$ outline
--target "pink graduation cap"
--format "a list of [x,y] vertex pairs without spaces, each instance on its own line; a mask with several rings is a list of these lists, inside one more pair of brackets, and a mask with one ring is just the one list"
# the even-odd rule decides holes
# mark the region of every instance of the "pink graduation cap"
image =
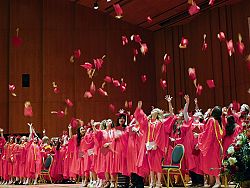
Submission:
[[238,39],[237,48],[240,54],[243,54],[245,47],[244,43],[242,41],[242,37],[240,33],[238,35]]
[[188,11],[190,15],[193,15],[199,12],[200,11],[200,7],[196,5],[196,4],[193,0],[191,5],[192,6],[190,6]]
[[57,82],[52,82],[53,90],[54,93],[56,94],[60,93],[60,91],[56,83]]
[[113,80],[113,83],[115,87],[120,87],[120,82],[117,80]]
[[162,64],[161,68],[161,72],[164,73],[168,72],[167,71],[167,67],[166,64]]
[[78,49],[74,51],[74,58],[79,59],[81,55],[81,53],[80,49]]
[[148,23],[152,23],[153,20],[152,19],[150,16],[147,16],[147,21]]
[[133,61],[135,62],[136,61],[136,57],[138,54],[138,50],[134,48],[133,51]]
[[62,110],[58,111],[51,111],[51,114],[55,114],[59,117],[61,118],[65,116],[65,112]]
[[90,92],[93,96],[96,90],[96,88],[94,82],[92,80],[90,87]]
[[142,43],[141,46],[141,48],[140,49],[142,54],[144,55],[148,52],[148,48],[146,43]]
[[202,51],[205,51],[207,49],[208,45],[206,42],[206,34],[203,35],[203,40]]
[[228,53],[229,53],[229,56],[233,56],[231,55],[236,51],[234,49],[233,42],[231,39],[230,41],[226,41]]
[[84,96],[84,98],[92,98],[93,96],[91,92],[87,91],[85,91]]
[[69,99],[65,99],[65,104],[66,102],[67,106],[72,107],[73,105],[72,101]]
[[100,88],[99,87],[98,91],[100,95],[104,96],[108,96],[108,94],[104,89]]
[[164,56],[164,64],[166,64],[166,65],[171,63],[171,57],[166,53]]
[[24,104],[24,116],[28,117],[32,117],[33,115],[32,107],[30,101],[26,101]]
[[94,64],[96,69],[99,70],[100,70],[100,69],[102,66],[104,62],[103,59],[99,58],[98,59],[94,59]]
[[126,36],[122,36],[122,45],[125,46],[128,42],[128,38]]
[[208,86],[210,89],[215,88],[214,80],[207,80],[206,82]]
[[196,93],[197,95],[201,95],[203,89],[202,85],[198,84],[196,88]]
[[163,90],[165,90],[167,88],[167,84],[166,80],[160,79],[160,84]]
[[116,16],[114,16],[118,19],[122,18],[123,11],[119,4],[114,4],[113,6],[116,13]]
[[15,35],[12,39],[12,44],[16,47],[17,47],[21,46],[22,42],[22,40],[19,36],[19,28],[17,28],[16,31],[16,37]]
[[84,64],[80,65],[82,67],[88,70],[88,69],[92,69],[93,67],[94,66],[90,63],[86,62]]
[[111,83],[112,82],[112,78],[109,76],[105,76],[104,81],[108,83]]
[[140,35],[136,34],[137,35],[131,35],[130,39],[131,39],[132,42],[133,40],[138,43],[140,44],[142,41]]
[[196,80],[196,73],[195,68],[189,68],[188,71],[189,77],[192,81]]
[[16,87],[15,86],[14,84],[9,84],[9,90],[12,96],[17,96],[15,92]]
[[73,128],[76,128],[78,124],[78,120],[76,118],[72,117],[70,123]]
[[144,84],[146,82],[147,78],[147,76],[145,75],[141,75],[141,80]]
[[109,110],[112,112],[116,111],[115,110],[115,106],[113,104],[109,104]]
[[180,45],[179,43],[179,48],[187,48],[188,43],[188,39],[187,39],[183,37],[182,37]]
[[125,92],[127,85],[128,84],[124,82],[122,78],[121,81],[120,88],[121,92]]
[[216,0],[209,0],[209,5],[213,6],[215,1]]
[[217,38],[221,41],[224,41],[225,40],[225,36],[224,32],[220,32],[217,34]]

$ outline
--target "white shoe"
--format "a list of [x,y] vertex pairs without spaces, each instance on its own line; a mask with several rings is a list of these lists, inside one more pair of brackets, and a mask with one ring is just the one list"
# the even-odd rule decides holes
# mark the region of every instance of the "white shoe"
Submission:
[[149,188],[154,188],[154,184],[152,183],[151,182]]
[[211,188],[217,188],[221,187],[221,183],[217,183]]
[[115,186],[113,182],[111,182],[110,187],[111,188],[115,188]]
[[88,183],[87,180],[84,180],[82,183],[82,187],[87,187]]

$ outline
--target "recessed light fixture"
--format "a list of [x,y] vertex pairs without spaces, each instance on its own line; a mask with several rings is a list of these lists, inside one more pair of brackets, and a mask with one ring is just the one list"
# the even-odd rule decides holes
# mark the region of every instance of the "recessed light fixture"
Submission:
[[93,7],[96,11],[99,7],[97,0],[94,2],[94,5]]

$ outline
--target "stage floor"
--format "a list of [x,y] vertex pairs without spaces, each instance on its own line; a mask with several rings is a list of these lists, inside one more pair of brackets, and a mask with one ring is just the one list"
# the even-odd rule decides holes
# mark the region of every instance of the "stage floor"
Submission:
[[[21,187],[20,188],[28,187],[26,188],[37,188],[41,187],[46,188],[50,188],[54,187],[61,188],[67,187],[72,188],[80,188],[82,187],[81,184],[40,184],[38,185],[27,185],[29,186],[25,185],[0,185],[0,187],[5,187],[9,188],[13,187],[17,188]],[[231,185],[228,187],[232,188],[236,186],[235,185]],[[145,186],[145,188],[148,188],[148,186]],[[224,187],[223,185],[220,187]],[[181,188],[180,186],[179,188]]]

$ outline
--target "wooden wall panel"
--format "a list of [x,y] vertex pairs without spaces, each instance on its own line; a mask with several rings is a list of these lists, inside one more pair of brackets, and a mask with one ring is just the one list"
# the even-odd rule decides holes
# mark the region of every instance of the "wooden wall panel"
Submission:
[[[33,122],[34,126],[39,134],[45,128],[48,136],[59,136],[63,130],[66,130],[72,117],[80,118],[86,122],[93,118],[100,121],[104,118],[116,118],[114,114],[121,108],[124,108],[124,104],[126,100],[133,101],[133,107],[130,112],[133,113],[139,99],[144,101],[143,107],[147,113],[150,111],[151,107],[156,101],[155,71],[153,33],[85,7],[83,7],[74,2],[66,0],[10,0],[12,1],[3,0],[0,4],[0,18],[1,24],[0,29],[1,33],[0,37],[1,47],[0,45],[1,75],[1,82],[4,87],[0,86],[1,95],[0,106],[1,118],[5,132],[15,134],[28,132],[27,122]],[[110,95],[107,97],[100,96],[97,91],[92,99],[84,99],[84,92],[88,90],[92,81],[95,83],[97,90],[101,85],[106,74],[120,80],[122,77],[127,84],[127,89],[125,93],[120,93],[122,92],[109,83],[105,88]],[[96,72],[92,80],[88,78],[86,70],[79,66],[85,62],[93,62],[93,59],[101,57],[106,54],[105,63],[100,71]],[[132,34],[137,34],[141,35],[142,40],[147,43],[149,51],[144,57],[140,53],[139,45],[131,42],[126,46],[122,46],[121,36],[126,34],[129,39]],[[66,106],[65,101],[68,97],[74,104],[73,108],[68,108],[66,117],[60,118],[55,114],[51,114],[51,111],[57,111],[64,110]],[[16,27],[20,28],[19,35],[23,41],[22,45],[16,49],[11,42],[11,39],[15,34]],[[24,117],[23,113],[25,101],[31,101],[34,116],[31,118]],[[30,74],[30,88],[22,88],[22,82],[21,77],[24,72]],[[15,83],[16,89],[17,97],[9,96],[8,87],[8,83]],[[82,53],[80,59],[70,62],[70,58],[76,49],[80,49]],[[52,81],[56,82],[61,92],[57,94],[53,93]],[[133,62],[133,49],[135,46],[139,52],[137,62]],[[147,74],[148,80],[146,84],[142,84],[141,79],[141,74]],[[110,111],[108,106],[111,102],[116,106],[115,113]]]
[[[75,104],[74,93],[74,65],[69,60],[74,51],[73,45],[74,39],[74,3],[66,0],[58,0],[52,1],[48,0],[44,0],[43,3],[43,73],[43,111],[44,127],[50,135],[56,136],[59,132],[61,133],[63,129],[67,129],[71,117],[74,116],[74,111],[72,108],[68,108],[67,112],[67,116],[60,118],[55,114],[51,114],[51,111],[57,111],[64,110],[66,106],[65,99],[68,98]],[[52,84],[53,80],[57,83],[59,88],[62,91],[58,94],[54,94]]]
[[0,78],[1,82],[0,89],[0,111],[1,117],[0,115],[1,121],[1,125],[0,127],[4,129],[4,132],[8,132],[8,124],[9,120],[8,115],[9,111],[8,110],[9,105],[8,100],[9,100],[8,83],[9,76],[8,75],[8,66],[9,60],[8,62],[9,46],[9,39],[8,41],[9,33],[9,0],[3,0],[1,1],[0,2],[0,34],[0,63],[1,66],[0,71]]
[[[41,71],[42,65],[42,56],[41,52],[42,48],[41,43],[42,43],[41,38],[42,33],[41,26],[41,1],[37,0],[10,0],[10,20],[9,24],[10,30],[10,39],[16,35],[16,28],[20,28],[19,35],[22,39],[22,43],[20,47],[14,47],[12,43],[10,43],[9,60],[9,81],[16,85],[16,91],[17,97],[9,97],[9,133],[24,133],[28,131],[27,121],[28,122],[32,121],[37,129],[39,130],[42,124],[42,90],[41,86],[42,82],[42,75]],[[24,102],[26,101],[30,101],[33,107],[33,114],[34,116],[30,119],[23,116]],[[22,74],[30,74],[30,87],[22,87]]]
[[[250,6],[250,1],[242,1],[236,4],[229,5],[209,10],[195,17],[188,24],[160,30],[154,34],[155,40],[155,51],[158,52],[166,51],[172,49],[172,53],[171,56],[173,60],[172,64],[168,66],[173,75],[169,78],[169,72],[167,73],[169,86],[174,85],[168,92],[176,99],[173,100],[174,108],[177,110],[183,107],[183,103],[178,95],[178,90],[182,88],[191,98],[192,101],[196,96],[195,92],[196,90],[192,82],[188,77],[188,73],[187,71],[189,67],[195,67],[198,81],[203,87],[203,92],[201,96],[198,96],[200,106],[204,109],[218,105],[227,105],[233,100],[250,104],[250,99],[247,91],[250,86],[250,81],[249,72],[246,67],[245,58],[248,53],[249,55],[249,41],[247,19],[250,13],[246,7]],[[217,34],[221,31],[225,32],[226,38],[229,40],[233,40],[235,47],[235,52],[231,57],[229,56],[225,42],[220,42],[217,38]],[[243,55],[239,54],[237,49],[238,33],[241,33],[246,47],[246,49]],[[187,49],[179,49],[178,45],[183,35],[189,39],[189,44]],[[201,51],[204,33],[207,33],[207,38],[208,48],[206,52]],[[214,79],[216,87],[215,89],[209,89],[206,83],[207,79]],[[166,45],[165,49],[160,49],[162,41],[158,40],[165,37]],[[165,54],[159,53],[155,53],[156,60]],[[157,103],[159,106],[163,98],[157,98]],[[195,106],[191,103],[191,110]],[[161,90],[158,86],[157,93]],[[161,73],[157,72],[157,78]],[[172,44],[168,42],[172,40]]]

